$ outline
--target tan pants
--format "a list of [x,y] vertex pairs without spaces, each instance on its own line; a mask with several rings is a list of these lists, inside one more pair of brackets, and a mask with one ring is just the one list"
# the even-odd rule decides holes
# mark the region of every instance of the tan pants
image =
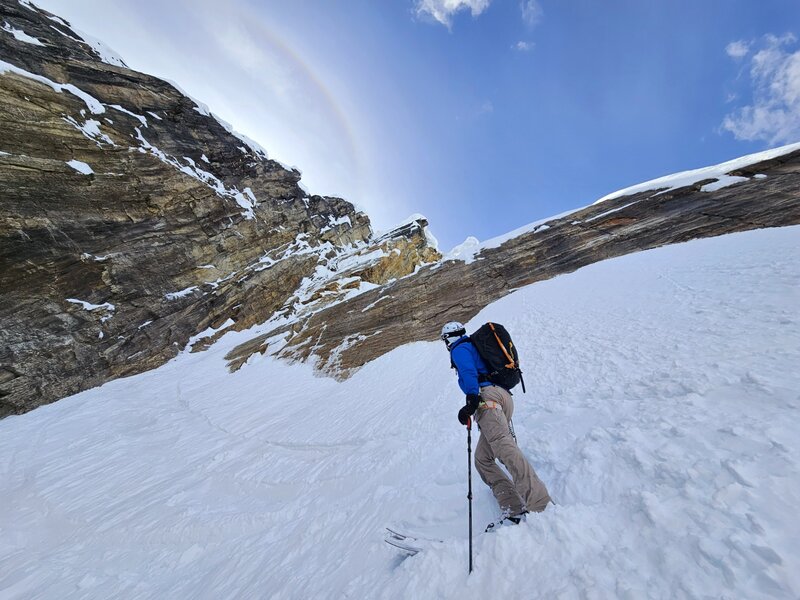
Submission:
[[[490,487],[502,510],[513,516],[527,511],[542,512],[551,500],[544,484],[539,478],[517,445],[509,429],[509,421],[512,417],[514,406],[511,394],[501,387],[495,386],[481,387],[480,394],[484,402],[494,401],[502,405],[502,410],[498,408],[479,408],[476,414],[476,420],[480,430],[480,437],[475,450],[475,466],[483,481]],[[513,483],[494,460],[499,460],[513,477]]]

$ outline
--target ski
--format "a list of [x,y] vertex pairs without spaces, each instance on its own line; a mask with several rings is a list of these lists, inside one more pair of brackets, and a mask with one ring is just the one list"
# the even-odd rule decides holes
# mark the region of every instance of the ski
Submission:
[[[432,537],[428,537],[415,533],[404,533],[386,526],[384,541],[391,546],[403,552],[408,556],[413,556],[428,548],[444,543],[444,540]],[[490,523],[482,534],[490,533],[502,527],[519,524],[514,518],[502,517],[497,521]],[[524,518],[519,520],[524,522]]]
[[408,534],[400,532],[388,527],[385,528],[389,535],[399,540],[416,540],[432,542],[443,543],[443,540],[435,538],[426,537],[416,534]]
[[386,543],[404,552],[409,556],[413,556],[422,551],[422,548],[417,547],[394,538],[389,536],[383,539]]
[[405,552],[408,556],[413,556],[434,544],[443,543],[443,540],[434,538],[425,537],[415,534],[414,535],[402,533],[386,526],[386,533],[384,539],[386,543]]

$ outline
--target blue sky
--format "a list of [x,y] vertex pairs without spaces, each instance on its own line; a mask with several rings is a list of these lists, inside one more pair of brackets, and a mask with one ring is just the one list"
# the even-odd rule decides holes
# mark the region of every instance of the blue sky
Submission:
[[800,139],[800,3],[795,0],[383,0],[277,0],[213,2],[204,0],[41,0],[38,4],[70,20],[74,26],[109,43],[131,67],[174,80],[211,110],[265,147],[272,157],[301,169],[312,193],[342,195],[366,210],[381,230],[415,212],[426,214],[444,251],[472,235],[484,240],[544,217],[585,205],[614,190],[669,173],[712,164]]

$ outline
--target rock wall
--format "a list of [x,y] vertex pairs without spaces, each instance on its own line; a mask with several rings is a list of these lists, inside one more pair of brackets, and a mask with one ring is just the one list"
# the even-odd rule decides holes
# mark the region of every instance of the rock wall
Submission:
[[646,191],[594,204],[561,218],[555,218],[501,244],[481,251],[471,262],[450,259],[421,269],[412,277],[406,277],[319,312],[289,326],[276,327],[229,353],[230,368],[237,368],[252,351],[268,352],[291,360],[308,360],[313,357],[319,369],[343,378],[362,365],[403,344],[423,340],[436,340],[442,325],[449,320],[467,321],[490,303],[523,286],[570,272],[597,261],[664,245],[752,229],[800,224],[800,150],[731,171],[727,175],[742,178],[736,185],[704,191],[716,179],[704,179],[679,189]]
[[[299,185],[300,173],[269,159],[261,147],[231,132],[202,106],[163,80],[131,70],[102,45],[86,43],[65,21],[26,2],[2,0],[0,4],[0,209],[0,416],[21,412],[113,379],[159,366],[201,336],[200,348],[227,329],[242,329],[269,319],[278,311],[292,312],[303,294],[310,293],[316,272],[366,248],[373,242],[369,218],[342,199],[307,194]],[[413,243],[402,252],[407,267],[421,258]],[[349,290],[358,289],[362,281],[355,273]]]

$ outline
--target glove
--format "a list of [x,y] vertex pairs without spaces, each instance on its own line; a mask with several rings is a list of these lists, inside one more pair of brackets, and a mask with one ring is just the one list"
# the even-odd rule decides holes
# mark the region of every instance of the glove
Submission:
[[458,415],[458,420],[462,425],[467,426],[470,418],[474,413],[476,409],[469,405],[465,405],[459,410]]
[[458,417],[459,422],[463,425],[467,425],[471,416],[475,413],[481,400],[480,394],[467,394],[466,399],[466,404],[459,410]]

